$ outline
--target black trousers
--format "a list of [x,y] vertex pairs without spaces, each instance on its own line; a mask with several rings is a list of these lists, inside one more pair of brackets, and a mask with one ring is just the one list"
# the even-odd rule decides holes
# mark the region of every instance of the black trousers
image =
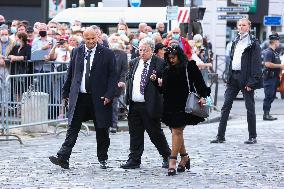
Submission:
[[241,73],[233,73],[231,82],[229,83],[225,92],[225,100],[223,106],[221,110],[221,117],[218,130],[218,134],[217,136],[222,138],[225,137],[226,128],[228,119],[233,102],[240,90],[241,91],[242,91],[244,97],[246,109],[247,111],[247,120],[248,126],[249,138],[253,138],[257,137],[256,128],[256,122],[255,107],[254,94],[254,90],[250,91],[245,90],[242,86],[241,88],[240,81]]
[[279,78],[277,77],[274,77],[270,78],[264,79],[263,83],[264,85],[264,91],[265,97],[263,101],[263,111],[265,112],[269,112],[271,108],[271,104],[272,104],[276,96],[277,88],[279,84]]
[[144,135],[145,129],[148,134],[152,143],[154,144],[158,151],[160,155],[164,158],[166,158],[170,156],[171,151],[167,142],[166,138],[162,129],[161,128],[161,124],[160,119],[154,119],[149,116],[147,112],[145,103],[141,103],[131,102],[128,119],[130,139],[130,151],[129,158],[141,163],[141,157],[143,153],[144,149]]
[[95,127],[96,131],[97,149],[97,156],[99,161],[107,160],[108,159],[108,155],[107,154],[110,143],[109,133],[109,129],[107,128],[98,128],[96,127],[94,113],[92,99],[90,94],[79,93],[79,94],[76,106],[71,124],[68,127],[66,138],[61,148],[58,152],[57,155],[65,159],[69,159],[73,148],[75,144],[83,121],[92,120],[93,120]]

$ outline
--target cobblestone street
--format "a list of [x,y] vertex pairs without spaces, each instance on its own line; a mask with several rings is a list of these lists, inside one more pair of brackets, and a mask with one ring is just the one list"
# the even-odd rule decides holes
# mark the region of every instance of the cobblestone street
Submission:
[[[136,170],[124,170],[118,167],[127,159],[129,144],[129,137],[128,132],[121,132],[111,135],[111,144],[109,154],[109,164],[110,168],[106,170],[100,170],[96,155],[96,146],[95,133],[91,131],[91,135],[86,137],[81,134],[72,154],[70,161],[70,170],[64,170],[54,165],[49,162],[48,156],[56,154],[64,139],[64,133],[57,137],[53,134],[34,137],[23,137],[24,146],[15,141],[0,143],[1,154],[0,159],[0,188],[164,188],[260,188],[284,188],[284,143],[283,139],[284,133],[284,116],[278,116],[280,120],[272,122],[264,122],[259,115],[257,119],[258,143],[254,145],[246,145],[243,143],[248,137],[246,122],[246,117],[239,116],[230,120],[228,126],[225,144],[210,144],[209,141],[215,137],[218,125],[217,123],[200,125],[195,127],[187,127],[185,131],[185,142],[191,158],[191,164],[192,168],[188,171],[172,177],[167,176],[167,170],[161,168],[162,159],[146,134],[145,147],[145,151],[142,160],[141,168]],[[164,129],[169,142],[171,141],[170,132],[168,128]]]

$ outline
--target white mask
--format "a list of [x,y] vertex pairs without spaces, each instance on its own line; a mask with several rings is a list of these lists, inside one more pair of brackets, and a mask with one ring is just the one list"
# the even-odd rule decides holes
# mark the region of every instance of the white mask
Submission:
[[5,43],[6,42],[7,42],[9,38],[7,37],[9,36],[1,36],[1,41]]
[[120,49],[120,44],[118,43],[112,43],[111,46],[112,49]]

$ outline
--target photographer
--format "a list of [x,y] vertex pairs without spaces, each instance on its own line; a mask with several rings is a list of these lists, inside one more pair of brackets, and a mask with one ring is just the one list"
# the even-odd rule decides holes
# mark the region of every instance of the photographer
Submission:
[[70,53],[72,49],[70,47],[69,49],[68,38],[64,37],[61,37],[54,47],[51,50],[49,54],[46,58],[46,60],[56,61],[55,62],[55,66],[54,64],[55,70],[56,71],[63,71],[67,70],[66,62],[67,64],[70,60]]
[[269,48],[263,51],[262,55],[264,64],[264,71],[263,69],[264,81],[263,81],[265,97],[263,103],[263,110],[264,112],[263,116],[263,120],[270,121],[277,120],[277,118],[270,115],[270,113],[271,105],[274,100],[276,96],[276,91],[280,81],[279,80],[279,76],[281,69],[284,69],[284,64],[281,64],[281,60],[280,59],[279,54],[276,50],[280,45],[280,39],[279,35],[276,33],[269,36]]

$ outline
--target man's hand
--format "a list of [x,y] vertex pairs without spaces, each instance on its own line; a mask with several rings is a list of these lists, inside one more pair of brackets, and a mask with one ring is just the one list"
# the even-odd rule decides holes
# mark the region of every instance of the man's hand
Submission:
[[125,88],[125,86],[126,86],[124,82],[119,82],[118,85],[119,88]]
[[63,101],[64,107],[67,107],[68,106],[69,98],[64,98]]
[[247,86],[244,88],[248,91],[253,91],[251,90],[253,89],[248,86]]
[[157,77],[156,74],[153,73],[150,77],[151,80],[154,81],[158,78]]
[[0,66],[5,66],[5,62],[4,58],[0,57]]
[[50,49],[52,47],[50,42],[49,44],[48,42],[48,44],[43,46],[42,49],[43,50]]
[[101,97],[101,98],[103,101],[104,105],[108,105],[106,104],[110,103],[110,99],[109,99],[105,97]]
[[200,105],[200,106],[204,106],[206,103],[206,101],[202,96],[198,102]]
[[158,78],[158,86],[160,86],[161,88],[162,84],[162,79],[160,78]]

